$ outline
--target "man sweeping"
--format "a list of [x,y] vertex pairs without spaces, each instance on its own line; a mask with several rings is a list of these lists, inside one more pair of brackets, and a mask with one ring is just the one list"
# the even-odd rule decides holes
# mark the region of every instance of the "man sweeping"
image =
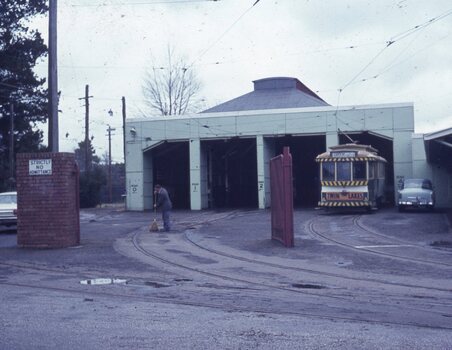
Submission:
[[170,217],[172,206],[172,204],[168,194],[167,190],[157,183],[154,188],[154,194],[156,199],[154,204],[154,208],[160,209],[162,213],[162,218],[164,226],[164,231],[170,231]]

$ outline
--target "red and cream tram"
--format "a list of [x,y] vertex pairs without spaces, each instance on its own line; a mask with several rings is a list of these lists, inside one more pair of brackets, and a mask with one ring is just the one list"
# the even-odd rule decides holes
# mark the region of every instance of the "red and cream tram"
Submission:
[[377,154],[379,151],[368,145],[348,144],[330,147],[328,151],[321,154],[316,157],[316,161],[320,163],[321,198],[318,204],[321,207],[360,207],[368,209],[376,208],[380,205],[384,198],[385,188],[385,168],[386,160]]

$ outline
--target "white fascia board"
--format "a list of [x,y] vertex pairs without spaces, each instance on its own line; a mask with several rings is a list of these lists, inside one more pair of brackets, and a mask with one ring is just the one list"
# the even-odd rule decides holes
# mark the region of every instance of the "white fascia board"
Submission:
[[424,139],[424,134],[420,133],[413,133],[412,136],[413,139]]
[[438,138],[444,137],[445,136],[452,135],[452,128],[447,128],[449,129],[445,129],[430,133],[424,134],[424,139],[427,140],[432,140]]
[[[275,109],[253,110],[230,112],[202,113],[201,116],[210,117],[238,116],[252,115],[273,114],[289,114],[293,113],[314,112],[346,111],[350,110],[371,109],[394,108],[408,107],[412,107],[415,105],[411,102],[405,102],[401,103],[375,104],[369,105],[365,105],[335,106],[327,106],[311,107],[297,108]],[[197,115],[191,117],[198,117],[201,115],[197,114]]]
[[399,108],[408,107],[412,107],[415,105],[411,102],[404,102],[400,103],[374,104],[364,105],[334,106],[306,107],[302,108],[269,109],[223,112],[190,114],[173,116],[156,116],[144,118],[135,118],[127,119],[127,122],[143,122],[180,120],[189,119],[200,119],[220,117],[230,117],[275,114],[313,112],[329,112],[368,109]]

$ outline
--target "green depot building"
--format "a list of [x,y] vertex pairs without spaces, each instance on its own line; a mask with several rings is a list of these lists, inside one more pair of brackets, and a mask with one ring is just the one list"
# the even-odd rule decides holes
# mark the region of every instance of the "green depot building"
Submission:
[[159,183],[168,189],[175,208],[198,210],[210,208],[266,208],[271,207],[269,162],[271,158],[281,153],[284,146],[290,146],[293,162],[294,205],[300,207],[316,207],[320,196],[319,166],[315,161],[316,156],[333,146],[350,142],[349,137],[363,145],[372,145],[387,161],[386,176],[387,182],[386,199],[390,204],[395,202],[398,189],[404,178],[430,178],[435,185],[437,207],[452,207],[452,128],[428,134],[414,134],[414,109],[412,103],[401,103],[343,106],[331,106],[297,79],[288,77],[274,77],[254,81],[253,91],[197,114],[174,116],[128,119],[125,128],[127,209],[140,211],[153,208],[153,185]]

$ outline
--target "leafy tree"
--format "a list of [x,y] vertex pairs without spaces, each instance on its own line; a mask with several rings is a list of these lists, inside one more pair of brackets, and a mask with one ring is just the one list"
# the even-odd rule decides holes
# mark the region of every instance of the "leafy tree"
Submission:
[[144,79],[143,92],[146,102],[151,111],[156,112],[164,116],[183,114],[194,111],[200,107],[201,103],[201,99],[197,98],[201,88],[201,84],[193,67],[189,65],[185,58],[176,54],[174,49],[169,47],[167,51],[166,62],[163,66],[156,63],[155,59],[152,60],[152,68],[147,71]]
[[[43,149],[41,144],[43,137],[43,132],[36,127],[38,123],[45,122],[47,118],[47,96],[43,86],[45,79],[41,79],[36,76],[33,69],[39,59],[47,53],[47,48],[39,32],[28,27],[30,19],[34,16],[45,13],[47,9],[46,0],[22,0],[10,1],[0,0],[0,7],[0,179],[8,178],[11,171],[10,166],[11,160],[9,159],[11,107],[13,104],[14,112],[14,155],[18,152],[34,152]],[[1,188],[5,181],[0,181],[0,191],[6,188]]]
[[[76,160],[78,164],[79,168],[81,172],[89,172],[90,168],[94,165],[98,165],[101,161],[99,157],[95,154],[95,150],[92,144],[92,139],[88,141],[88,150],[86,153],[85,140],[78,143],[79,148],[74,150]],[[86,156],[89,157],[86,162]],[[88,163],[88,169],[85,168]]]
[[[102,188],[106,185],[106,177],[105,168],[100,163],[100,158],[95,154],[95,150],[90,140],[88,140],[88,152],[86,152],[85,141],[79,142],[79,148],[75,150],[75,157],[80,169],[80,205],[82,208],[93,207],[101,203]],[[86,169],[86,154],[88,155],[88,169]]]
[[80,207],[83,208],[95,207],[97,205],[101,203],[101,189],[105,186],[106,182],[106,177],[104,168],[99,164],[93,164],[91,171],[87,172],[80,173]]

